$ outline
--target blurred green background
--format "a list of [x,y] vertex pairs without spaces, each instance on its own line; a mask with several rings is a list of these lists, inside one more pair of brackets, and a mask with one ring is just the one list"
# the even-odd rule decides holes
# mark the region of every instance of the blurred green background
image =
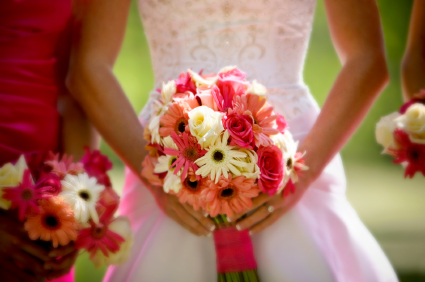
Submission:
[[[375,142],[374,131],[375,125],[379,118],[396,110],[402,104],[399,68],[406,41],[412,0],[378,0],[384,29],[387,57],[391,78],[390,84],[379,98],[358,130],[345,147],[342,152],[348,183],[347,196],[367,226],[376,237],[396,269],[402,281],[425,281],[425,244],[425,198],[424,179],[418,176],[411,180],[404,180],[402,168],[391,164],[391,158],[380,154],[382,148]],[[153,89],[153,77],[148,47],[139,16],[136,4],[133,0],[124,43],[115,68],[115,72],[137,113],[141,110],[147,99],[147,95]],[[304,72],[305,80],[321,106],[341,66],[332,45],[329,33],[323,1],[318,1],[312,35]],[[76,281],[101,281],[105,268],[96,270],[85,254],[78,259],[76,270]],[[111,173],[115,189],[121,189],[123,181],[123,164],[104,142],[100,148],[114,161],[114,169]]]

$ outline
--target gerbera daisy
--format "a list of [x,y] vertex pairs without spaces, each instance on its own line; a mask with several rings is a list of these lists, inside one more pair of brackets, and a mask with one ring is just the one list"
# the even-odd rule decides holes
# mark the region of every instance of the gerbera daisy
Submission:
[[52,241],[53,247],[57,247],[59,244],[63,246],[67,245],[71,241],[77,239],[78,231],[77,231],[80,227],[74,216],[73,210],[59,197],[51,197],[51,198],[40,200],[39,204],[40,206],[40,214],[31,214],[28,218],[24,225],[26,231],[28,231],[29,237],[33,240],[40,239],[46,241]]
[[26,213],[30,211],[39,212],[39,208],[36,203],[40,199],[45,198],[51,196],[44,193],[46,189],[45,188],[37,189],[36,185],[33,184],[29,168],[24,171],[22,183],[21,181],[18,186],[14,187],[5,188],[2,193],[4,193],[2,197],[7,200],[11,201],[11,209],[19,208],[19,218],[21,221],[24,220]]
[[248,114],[252,116],[254,123],[253,127],[256,146],[258,147],[262,146],[266,147],[274,143],[269,136],[279,133],[278,127],[276,123],[278,116],[274,114],[273,107],[266,104],[266,99],[260,97],[260,96],[248,94],[238,97],[236,95],[234,102],[234,109],[241,114]]
[[412,178],[417,172],[421,172],[425,177],[425,145],[414,143],[410,141],[409,135],[399,128],[394,131],[394,136],[395,140],[399,147],[399,149],[391,149],[391,150],[396,158],[393,163],[403,164],[407,164],[405,171],[405,177],[409,177]]
[[204,188],[201,183],[207,180],[206,178],[198,179],[194,171],[190,168],[187,176],[181,184],[181,188],[176,195],[181,203],[187,203],[192,206],[197,211],[200,207],[204,207],[204,203],[201,198],[201,193]]
[[235,213],[239,213],[246,209],[250,208],[252,204],[251,198],[258,196],[259,192],[258,186],[255,183],[255,179],[249,179],[244,176],[239,176],[232,179],[232,174],[229,173],[228,178],[221,176],[218,182],[216,183],[208,179],[201,184],[203,189],[201,195],[203,200],[206,204],[206,209],[212,218],[220,214],[226,214],[229,218]]
[[51,172],[56,174],[62,179],[64,178],[66,174],[69,174],[76,175],[83,172],[84,171],[84,167],[82,163],[78,162],[79,163],[73,163],[73,158],[74,157],[70,156],[68,158],[66,154],[63,155],[61,159],[59,159],[59,154],[54,155],[50,152],[50,156],[51,160],[46,161],[44,165],[51,167]]
[[207,153],[202,157],[195,161],[200,167],[196,172],[197,175],[201,175],[203,177],[207,177],[209,174],[212,181],[215,179],[215,183],[217,183],[221,175],[227,176],[229,171],[238,176],[242,175],[240,171],[237,167],[241,168],[247,166],[247,162],[240,161],[241,158],[246,158],[247,154],[243,152],[239,151],[237,147],[227,145],[229,136],[228,130],[226,130],[222,136],[217,138],[211,145],[207,150]]
[[110,225],[112,224],[111,218],[107,217],[102,217],[99,223],[90,222],[90,227],[84,229],[80,231],[77,239],[75,243],[77,249],[86,249],[90,255],[92,259],[99,249],[105,256],[109,256],[110,253],[116,253],[120,248],[121,243],[125,241],[123,237],[118,234],[110,229]]
[[201,147],[193,136],[189,135],[185,132],[179,137],[175,132],[171,132],[171,136],[178,148],[178,150],[168,147],[164,148],[164,153],[173,156],[177,156],[177,160],[171,165],[175,167],[174,174],[177,174],[182,167],[183,169],[181,176],[182,183],[183,182],[187,174],[189,167],[196,171],[198,167],[195,162],[201,157],[205,155],[206,151],[201,149]]
[[160,137],[170,136],[171,132],[174,132],[178,134],[189,131],[188,124],[189,117],[187,112],[184,111],[183,107],[181,107],[179,103],[175,103],[170,106],[165,114],[160,118],[160,122],[161,126],[159,130]]
[[64,201],[69,204],[74,211],[76,219],[83,224],[88,222],[90,218],[97,224],[99,220],[95,207],[101,193],[105,188],[104,186],[98,184],[96,178],[87,176],[87,173],[83,173],[76,176],[72,175],[66,175],[64,180],[61,181],[62,187],[62,191],[58,196],[62,196]]

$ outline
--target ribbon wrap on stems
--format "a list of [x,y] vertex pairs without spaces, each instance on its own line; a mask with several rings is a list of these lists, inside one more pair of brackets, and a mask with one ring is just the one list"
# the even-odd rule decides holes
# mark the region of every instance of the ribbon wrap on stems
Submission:
[[216,251],[217,259],[216,257],[217,265],[217,269],[218,273],[239,272],[256,269],[257,266],[254,255],[252,242],[248,230],[238,231],[234,226],[216,230],[213,232]]

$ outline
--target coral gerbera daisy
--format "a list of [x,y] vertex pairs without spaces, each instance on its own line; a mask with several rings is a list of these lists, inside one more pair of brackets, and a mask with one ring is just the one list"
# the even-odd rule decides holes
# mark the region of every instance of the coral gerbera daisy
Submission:
[[75,217],[79,222],[83,223],[87,223],[90,218],[96,223],[100,222],[95,207],[97,202],[100,196],[100,193],[106,188],[102,185],[99,185],[95,177],[89,177],[87,173],[83,173],[76,176],[72,175],[66,175],[64,180],[61,181],[62,187],[62,192],[58,195],[64,198],[62,199],[71,206],[75,213]]
[[409,135],[399,128],[394,131],[394,137],[399,149],[391,149],[391,150],[396,158],[393,163],[403,164],[407,164],[405,171],[405,177],[409,177],[412,178],[417,172],[421,172],[425,177],[425,145],[414,143],[410,141]]
[[59,244],[63,246],[67,245],[71,241],[77,239],[78,231],[80,227],[74,216],[74,213],[68,204],[64,202],[61,197],[52,197],[47,199],[43,199],[39,201],[40,209],[40,214],[31,214],[28,218],[24,225],[26,231],[28,231],[29,237],[33,240],[40,239],[46,241],[52,241],[53,247],[57,247]]
[[200,167],[196,172],[197,175],[201,175],[203,177],[207,177],[209,174],[212,181],[215,179],[215,183],[217,183],[221,175],[227,176],[228,172],[232,172],[235,176],[240,176],[241,172],[238,168],[247,166],[247,163],[240,160],[242,158],[246,158],[247,154],[243,152],[239,151],[237,147],[228,145],[229,134],[227,129],[222,136],[217,138],[211,145],[207,150],[207,153],[202,157],[195,161]]
[[180,134],[186,131],[187,132],[189,131],[188,122],[189,118],[188,113],[184,111],[183,107],[181,107],[179,103],[175,103],[170,105],[166,113],[160,118],[160,122],[161,126],[159,130],[160,137],[170,136],[171,132],[176,132],[174,133]]
[[220,214],[226,214],[229,218],[235,213],[241,212],[246,209],[250,208],[252,204],[251,198],[258,196],[259,192],[258,186],[255,183],[255,179],[251,178],[249,179],[244,176],[240,176],[233,178],[229,172],[228,178],[221,176],[218,182],[216,183],[208,179],[201,184],[203,189],[201,195],[203,200],[206,204],[206,210],[212,218]]
[[84,171],[84,167],[82,163],[78,162],[79,163],[73,163],[73,158],[74,157],[70,156],[68,158],[66,154],[63,155],[61,159],[59,159],[59,154],[54,155],[50,152],[50,156],[51,160],[46,161],[44,165],[51,167],[51,172],[56,174],[62,179],[68,174],[76,175]]
[[187,174],[189,168],[192,168],[195,172],[198,168],[195,162],[200,158],[205,155],[206,151],[201,149],[201,147],[197,142],[196,138],[184,132],[182,136],[178,136],[175,132],[171,132],[171,136],[178,148],[178,150],[168,147],[164,148],[164,153],[173,156],[177,156],[177,160],[171,165],[175,167],[174,173],[176,176],[182,167],[183,169],[181,176],[182,183],[183,182]]
[[19,218],[21,221],[24,220],[26,213],[30,211],[39,212],[39,208],[36,203],[40,199],[45,198],[51,196],[44,193],[46,189],[42,188],[37,189],[37,186],[33,184],[29,168],[24,171],[22,183],[21,181],[18,186],[14,187],[5,188],[2,193],[4,193],[2,197],[7,200],[11,201],[11,209],[19,208]]
[[181,187],[176,195],[181,203],[187,203],[192,206],[196,211],[201,207],[205,206],[201,198],[201,193],[204,188],[205,187],[200,184],[208,179],[204,178],[205,179],[198,179],[194,171],[190,168],[187,176],[184,180],[180,185]]

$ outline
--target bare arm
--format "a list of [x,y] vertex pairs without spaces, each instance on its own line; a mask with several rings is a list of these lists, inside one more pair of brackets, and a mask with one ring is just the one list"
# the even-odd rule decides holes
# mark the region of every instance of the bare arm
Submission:
[[415,0],[413,6],[412,10],[407,44],[401,68],[402,89],[405,101],[410,100],[414,94],[418,93],[421,89],[425,89],[425,11],[425,1],[421,0]]
[[180,204],[176,196],[164,193],[161,189],[151,187],[147,181],[141,177],[142,161],[147,153],[145,149],[146,142],[143,138],[143,129],[132,107],[112,70],[120,49],[124,34],[131,0],[92,0],[88,1],[80,0],[82,4],[79,10],[80,23],[76,31],[77,36],[73,47],[70,70],[67,80],[67,85],[70,91],[81,106],[93,124],[104,139],[133,172],[143,181],[153,194],[159,206],[165,213],[191,232],[198,235],[207,235],[215,226],[212,220],[204,217],[200,212],[196,212],[189,206]]
[[[309,186],[321,173],[326,166],[341,149],[357,128],[367,113],[376,98],[386,85],[388,81],[388,74],[385,60],[383,39],[378,8],[375,0],[325,0],[328,20],[333,41],[342,64],[342,68],[330,92],[319,116],[313,128],[300,146],[299,150],[307,152],[305,160],[309,168],[297,184],[296,192],[283,199],[281,195],[270,196],[263,194],[253,200],[253,209],[259,209],[239,222],[237,227],[241,229],[250,228],[250,232],[257,233],[273,223],[295,205],[300,199]],[[266,206],[271,206],[275,209],[271,215]],[[237,215],[231,219],[232,223],[242,215]]]

